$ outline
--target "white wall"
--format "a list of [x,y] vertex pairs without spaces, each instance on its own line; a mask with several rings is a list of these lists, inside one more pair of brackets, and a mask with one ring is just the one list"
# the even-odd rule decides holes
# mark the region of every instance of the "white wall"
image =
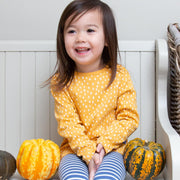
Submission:
[[[52,40],[56,39],[56,35],[57,25],[61,14],[64,7],[72,0],[0,0],[0,40]],[[117,24],[118,36],[120,40],[153,40],[159,38],[166,38],[166,29],[169,23],[180,22],[180,0],[104,0],[113,10],[116,18]]]

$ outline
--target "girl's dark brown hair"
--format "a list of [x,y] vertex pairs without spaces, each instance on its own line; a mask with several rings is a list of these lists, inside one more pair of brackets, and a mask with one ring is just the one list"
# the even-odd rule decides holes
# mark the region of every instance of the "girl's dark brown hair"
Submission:
[[99,0],[74,0],[67,6],[63,12],[59,22],[57,33],[57,61],[54,74],[49,78],[49,82],[56,73],[56,83],[52,83],[50,86],[56,90],[60,90],[67,86],[71,83],[74,76],[74,72],[76,67],[74,62],[69,56],[66,51],[65,47],[64,38],[64,32],[65,24],[68,18],[71,17],[70,22],[71,23],[76,17],[81,16],[87,12],[88,11],[92,10],[97,9],[102,13],[104,34],[105,36],[105,41],[107,45],[108,46],[105,46],[102,54],[102,58],[104,65],[107,65],[111,70],[112,71],[110,80],[108,86],[109,87],[113,81],[116,75],[117,62],[118,42],[116,28],[115,20],[112,12],[109,6],[101,1]]

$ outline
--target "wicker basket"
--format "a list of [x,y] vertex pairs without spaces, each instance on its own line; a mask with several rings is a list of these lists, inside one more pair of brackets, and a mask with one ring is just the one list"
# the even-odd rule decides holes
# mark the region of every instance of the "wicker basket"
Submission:
[[178,133],[180,136],[180,24],[176,23],[174,24],[170,24],[168,27],[168,34],[167,32],[168,38],[169,56],[170,73],[169,78],[170,76],[170,110],[169,114],[170,116],[170,121],[173,127]]

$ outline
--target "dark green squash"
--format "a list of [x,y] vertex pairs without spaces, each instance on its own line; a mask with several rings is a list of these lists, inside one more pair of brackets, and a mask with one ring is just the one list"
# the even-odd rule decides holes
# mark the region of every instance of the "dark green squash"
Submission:
[[16,170],[16,160],[13,155],[12,155],[8,152],[0,150],[0,179],[5,180],[5,179],[9,179],[14,173]]
[[139,138],[135,138],[127,143],[124,154],[124,162],[126,170],[130,173],[131,176],[137,180],[141,180],[152,179],[158,175],[160,174],[164,167],[166,159],[165,156],[165,152],[162,146],[162,145],[159,144],[152,141],[146,141]]

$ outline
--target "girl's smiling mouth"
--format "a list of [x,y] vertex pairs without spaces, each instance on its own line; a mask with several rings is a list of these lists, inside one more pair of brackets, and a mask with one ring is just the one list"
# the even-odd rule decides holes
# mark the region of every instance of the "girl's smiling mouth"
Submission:
[[85,54],[89,52],[90,50],[90,48],[84,47],[78,47],[76,48],[75,49],[75,50],[77,53],[83,55],[81,54]]

